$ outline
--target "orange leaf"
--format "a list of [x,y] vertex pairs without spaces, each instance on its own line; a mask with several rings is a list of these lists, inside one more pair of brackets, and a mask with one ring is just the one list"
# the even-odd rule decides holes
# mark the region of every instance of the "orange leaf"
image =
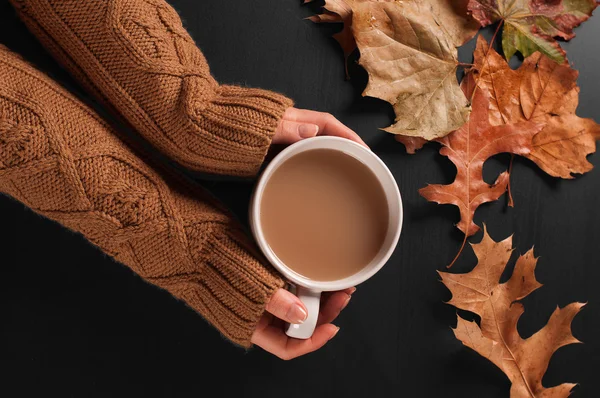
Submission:
[[546,126],[534,137],[532,151],[525,156],[532,160],[547,173],[555,177],[572,178],[573,173],[582,174],[591,170],[593,166],[585,158],[596,150],[596,140],[600,138],[600,126],[591,119],[580,118],[575,113],[578,105],[579,89],[576,83],[578,72],[565,65],[560,65],[540,53],[536,53],[527,58],[518,70],[512,70],[504,59],[492,49],[488,49],[486,41],[480,35],[475,53],[476,80],[479,87],[490,94],[490,124],[499,125],[531,121]]
[[489,121],[489,112],[490,100],[486,91],[473,88],[473,74],[468,74],[463,81],[463,89],[468,96],[474,89],[473,100],[473,111],[468,123],[446,137],[435,140],[443,145],[440,154],[448,157],[455,165],[457,169],[456,177],[453,183],[449,185],[429,185],[419,191],[427,200],[442,204],[454,204],[460,209],[461,220],[456,226],[469,237],[480,229],[473,221],[473,217],[476,210],[481,204],[496,200],[506,191],[509,178],[508,172],[503,172],[491,186],[483,180],[483,165],[488,158],[497,154],[505,152],[521,155],[527,155],[532,149],[532,139],[544,126],[528,121],[515,124],[492,126]]
[[512,276],[506,283],[500,283],[500,278],[512,253],[512,237],[496,243],[485,231],[481,243],[471,245],[478,259],[478,264],[471,272],[464,274],[440,273],[443,283],[452,293],[450,304],[460,309],[476,313],[481,319],[481,326],[458,317],[457,327],[454,331],[456,337],[465,345],[491,361],[505,373],[512,383],[511,398],[532,397],[567,397],[575,384],[566,383],[549,389],[542,386],[542,380],[552,356],[556,350],[563,346],[580,342],[571,334],[571,321],[585,304],[581,303],[573,303],[561,309],[557,307],[546,326],[526,340],[522,338],[517,329],[517,324],[525,308],[519,301],[542,286],[535,278],[535,269],[537,262],[532,249],[518,259]]

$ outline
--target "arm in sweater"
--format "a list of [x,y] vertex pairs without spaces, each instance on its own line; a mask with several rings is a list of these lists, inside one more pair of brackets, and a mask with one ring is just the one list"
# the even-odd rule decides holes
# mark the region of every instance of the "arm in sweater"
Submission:
[[207,200],[201,201],[202,195],[166,181],[131,152],[99,117],[78,100],[5,48],[0,45],[0,192],[10,195],[38,213],[82,234],[91,242],[153,284],[165,289],[197,311],[232,341],[246,347],[270,297],[284,283],[275,271],[256,260],[244,238],[230,218]]
[[90,1],[68,0],[11,0],[23,21],[57,59],[89,90],[116,109],[151,143],[181,164],[193,170],[212,173],[245,176],[254,175],[258,170],[270,145],[272,136],[283,114],[293,103],[284,96],[264,90],[219,85],[212,77],[205,58],[184,28],[175,10],[163,0],[100,0]]

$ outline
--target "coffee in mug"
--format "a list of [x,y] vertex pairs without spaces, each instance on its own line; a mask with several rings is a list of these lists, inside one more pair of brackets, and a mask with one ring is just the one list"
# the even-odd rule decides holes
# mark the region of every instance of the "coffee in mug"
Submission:
[[389,219],[388,204],[384,190],[374,173],[359,160],[343,152],[330,149],[314,149],[296,155],[280,166],[271,176],[264,190],[260,212],[262,228],[267,242],[277,257],[288,267],[304,277],[318,281],[340,280],[358,272],[372,261],[380,250],[387,234]]

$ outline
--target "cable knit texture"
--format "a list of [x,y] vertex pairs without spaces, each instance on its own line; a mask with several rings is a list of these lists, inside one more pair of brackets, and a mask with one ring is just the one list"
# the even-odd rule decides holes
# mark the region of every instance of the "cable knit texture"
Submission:
[[176,11],[163,0],[11,0],[22,19],[56,58],[87,88],[122,114],[143,136],[176,161],[193,170],[212,173],[243,176],[250,176],[257,173],[269,147],[272,136],[285,110],[292,105],[292,101],[281,95],[264,90],[218,85],[211,75],[205,58],[184,28]]
[[[252,254],[252,248],[230,218],[197,192],[166,181],[131,152],[115,135],[103,120],[70,94],[4,47],[0,46],[0,191],[17,199],[38,213],[82,234],[91,242],[153,284],[165,289],[197,311],[232,341],[246,347],[270,297],[276,289],[283,286],[283,281],[272,268],[262,265]],[[244,103],[246,98],[235,92],[250,93],[242,89],[228,88],[220,92],[232,96],[230,103]],[[213,101],[205,105],[214,108],[222,105]],[[88,1],[79,4],[96,4],[101,1]],[[218,120],[219,111],[213,115]]]

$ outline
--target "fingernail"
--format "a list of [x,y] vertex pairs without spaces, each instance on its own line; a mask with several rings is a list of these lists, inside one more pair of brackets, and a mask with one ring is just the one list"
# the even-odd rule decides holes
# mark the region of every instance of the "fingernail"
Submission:
[[298,133],[301,138],[308,138],[313,137],[317,135],[319,129],[317,125],[307,124],[303,124],[298,127]]
[[306,310],[299,305],[296,304],[291,307],[289,311],[288,310],[287,318],[290,322],[295,324],[299,324],[303,323],[306,319],[308,315],[306,311]]
[[334,338],[336,336],[340,329],[340,327],[337,327],[336,331],[333,334],[329,339],[330,340]]
[[344,303],[341,308],[341,310],[344,310],[347,306],[349,303],[351,299],[351,297],[349,294],[348,297]]
[[357,289],[356,287],[352,287],[350,292],[349,294],[350,296],[355,293]]

